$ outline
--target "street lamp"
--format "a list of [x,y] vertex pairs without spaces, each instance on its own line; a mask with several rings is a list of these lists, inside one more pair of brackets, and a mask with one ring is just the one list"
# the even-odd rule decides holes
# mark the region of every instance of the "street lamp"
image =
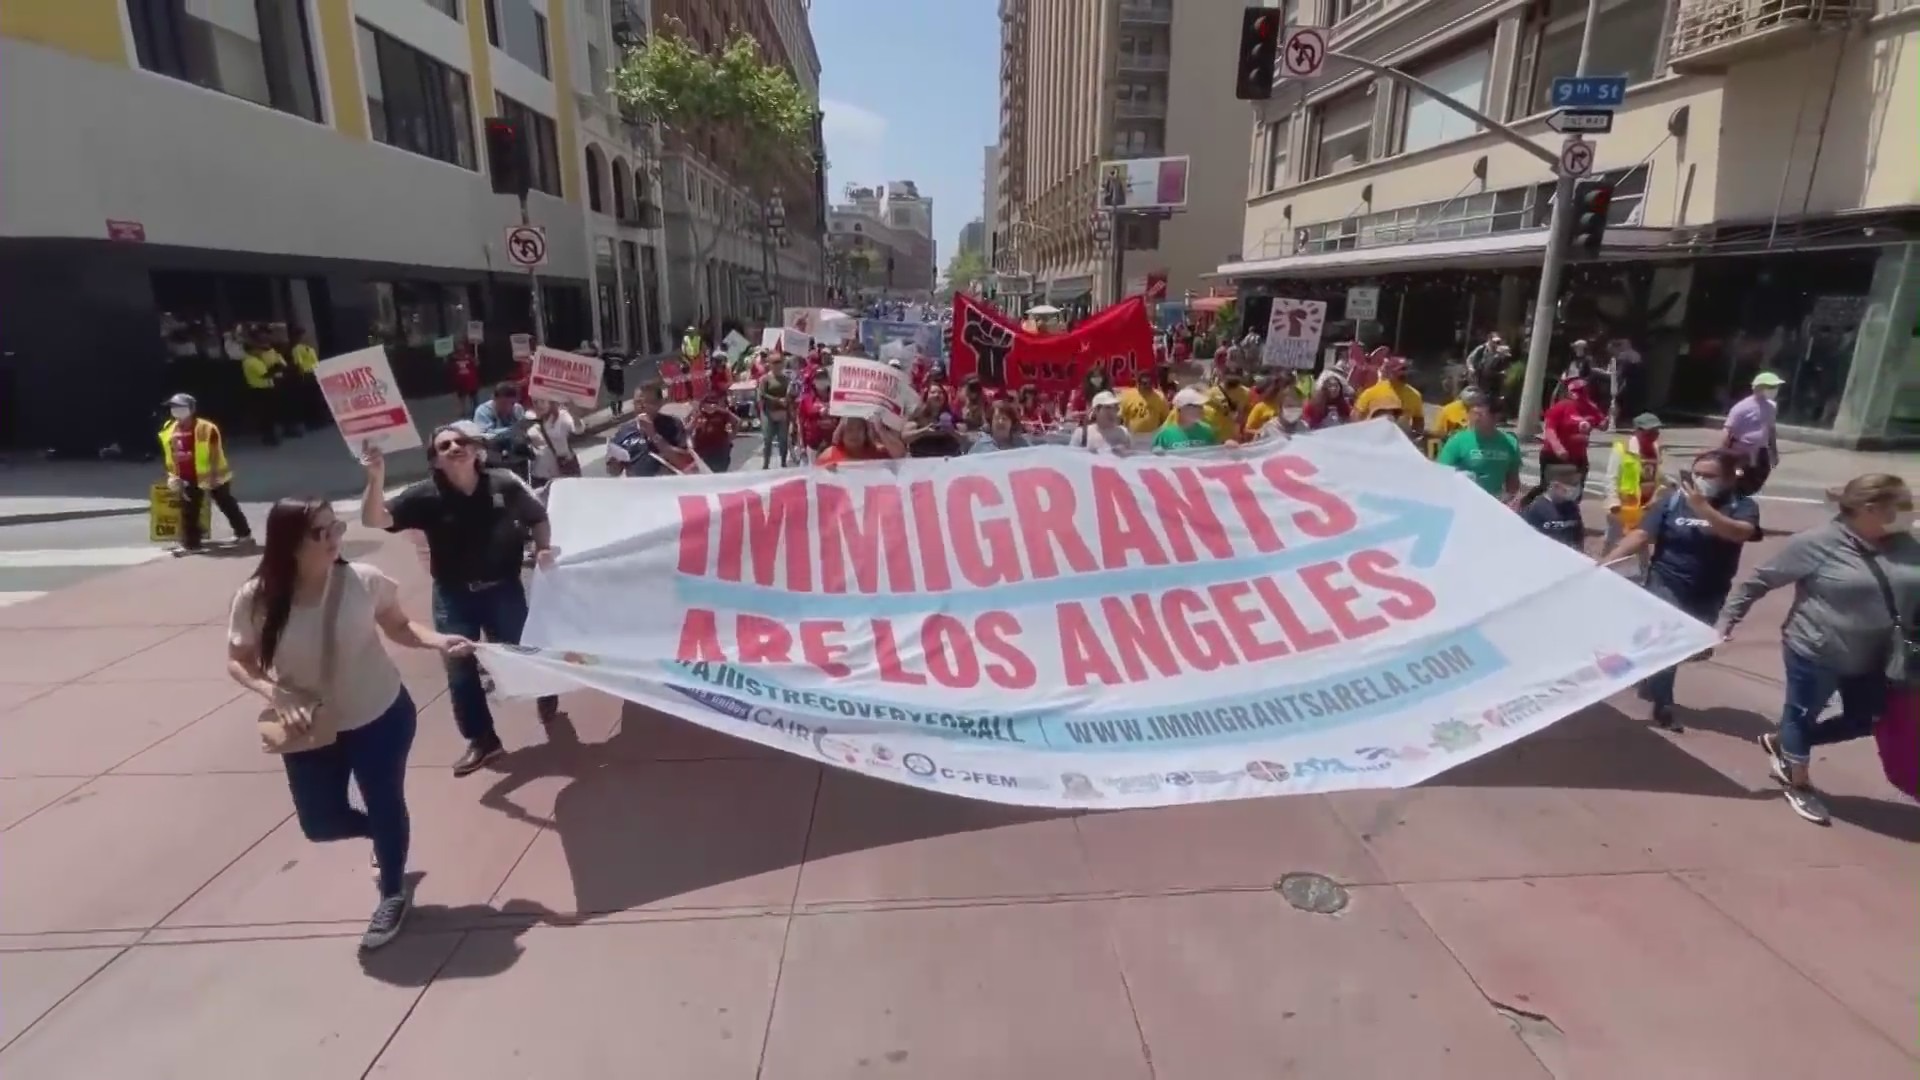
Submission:
[[785,209],[780,189],[776,186],[766,200],[763,209],[763,281],[770,305],[769,322],[779,311],[781,306],[772,275],[772,263],[771,246],[777,242],[782,248],[787,246]]

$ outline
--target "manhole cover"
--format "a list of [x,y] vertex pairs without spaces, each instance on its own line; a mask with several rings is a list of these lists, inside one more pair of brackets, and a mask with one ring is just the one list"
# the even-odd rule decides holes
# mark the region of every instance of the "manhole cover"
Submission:
[[1299,910],[1328,915],[1340,912],[1347,906],[1349,898],[1348,890],[1331,879],[1318,873],[1291,873],[1281,877],[1274,887],[1290,905]]

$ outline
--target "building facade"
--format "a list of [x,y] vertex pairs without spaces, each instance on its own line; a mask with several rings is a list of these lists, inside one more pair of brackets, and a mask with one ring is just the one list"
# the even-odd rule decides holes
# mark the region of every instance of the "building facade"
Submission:
[[998,222],[997,213],[997,194],[999,183],[999,146],[990,145],[984,148],[983,163],[982,220],[986,235],[986,249],[990,259],[997,253]]
[[933,236],[933,200],[921,195],[912,181],[897,181],[874,188],[848,186],[844,203],[831,207],[829,241],[833,251],[836,293],[848,304],[880,298],[916,300],[931,299],[937,276],[937,246]]
[[[1246,113],[1232,98],[1231,54],[1244,4],[1227,0],[1065,0],[1050,4],[1005,0],[1002,12],[1001,173],[996,222],[1006,234],[1000,269],[1031,277],[1033,292],[1057,305],[1099,306],[1144,290],[1149,277],[1163,278],[1173,292],[1196,289],[1239,244]],[[1162,218],[1128,215],[1108,245],[1096,235],[1097,185],[1103,160],[1188,157],[1187,205]],[[1122,270],[1116,294],[1112,269],[1117,246]]]
[[782,306],[813,306],[825,302],[825,161],[818,121],[819,59],[807,24],[805,0],[652,0],[656,32],[681,32],[706,51],[722,49],[736,31],[748,32],[770,60],[785,67],[817,106],[811,147],[785,160],[757,161],[712,136],[691,139],[669,132],[663,141],[661,179],[669,261],[671,322],[681,327],[698,322],[717,334],[728,321],[751,327],[776,322]]
[[986,227],[984,221],[976,219],[963,226],[956,244],[960,253],[972,253],[984,255],[986,251]]
[[[1676,418],[1719,416],[1762,369],[1782,375],[1781,422],[1800,436],[1851,445],[1900,444],[1920,436],[1920,5],[1901,0],[1602,0],[1588,73],[1628,76],[1629,87],[1608,134],[1595,136],[1595,176],[1615,184],[1603,251],[1570,265],[1558,308],[1556,347],[1575,337],[1630,339],[1646,360],[1638,401]],[[1241,287],[1247,317],[1262,321],[1266,297],[1296,295],[1329,301],[1329,341],[1355,336],[1391,345],[1429,369],[1458,358],[1491,329],[1526,342],[1554,185],[1548,168],[1523,150],[1403,86],[1331,62],[1308,83],[1282,80],[1253,125],[1241,253],[1218,269]],[[1288,24],[1326,26],[1329,47],[1391,64],[1552,150],[1563,140],[1547,129],[1552,79],[1576,71],[1584,2],[1488,5],[1466,0],[1288,0]],[[1345,318],[1348,288],[1379,286],[1377,319]]]

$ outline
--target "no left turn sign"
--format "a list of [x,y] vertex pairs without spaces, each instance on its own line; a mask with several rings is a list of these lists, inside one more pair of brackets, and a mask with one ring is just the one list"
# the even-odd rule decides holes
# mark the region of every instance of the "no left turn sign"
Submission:
[[1592,171],[1594,160],[1594,145],[1576,136],[1568,138],[1562,145],[1559,160],[1560,175],[1572,178],[1584,177]]
[[1304,27],[1291,30],[1283,42],[1281,53],[1282,72],[1286,77],[1307,78],[1317,74],[1323,65],[1326,55],[1326,43],[1322,32],[1315,28]]
[[505,245],[510,260],[517,266],[525,268],[538,268],[547,264],[547,243],[543,227],[530,225],[518,225],[506,229]]

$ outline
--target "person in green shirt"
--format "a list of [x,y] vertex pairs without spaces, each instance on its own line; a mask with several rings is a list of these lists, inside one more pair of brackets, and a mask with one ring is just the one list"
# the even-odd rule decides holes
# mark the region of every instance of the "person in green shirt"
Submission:
[[1442,446],[1437,457],[1437,463],[1468,473],[1483,490],[1496,497],[1517,498],[1520,491],[1521,450],[1518,441],[1512,434],[1499,430],[1491,406],[1484,400],[1477,400],[1468,409],[1468,426],[1450,437]]
[[1197,387],[1187,387],[1176,394],[1173,401],[1174,411],[1170,421],[1156,433],[1152,448],[1158,452],[1215,446],[1220,443],[1213,427],[1206,420],[1207,394]]

